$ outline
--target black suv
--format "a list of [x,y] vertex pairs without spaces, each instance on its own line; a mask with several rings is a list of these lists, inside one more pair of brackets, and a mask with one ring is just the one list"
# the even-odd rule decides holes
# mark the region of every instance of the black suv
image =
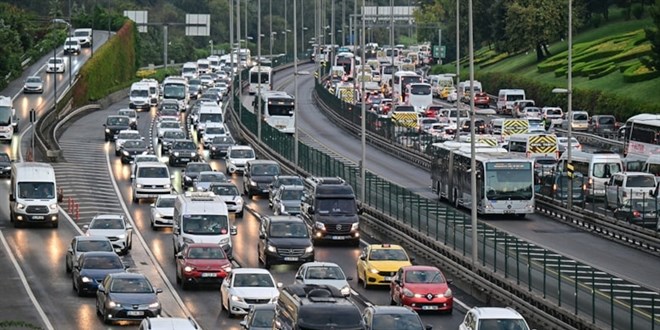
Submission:
[[259,232],[258,253],[259,261],[263,263],[264,267],[268,270],[272,264],[296,263],[314,262],[314,249],[309,230],[301,218],[293,216],[269,216],[262,218]]
[[173,141],[170,148],[169,161],[169,166],[179,166],[186,163],[193,161],[199,161],[200,159],[197,148],[197,146],[193,141],[188,139],[178,140]]
[[209,148],[209,157],[212,159],[225,156],[229,147],[236,144],[234,140],[231,136],[215,136],[211,142]]
[[147,154],[149,151],[149,147],[144,140],[126,140],[120,148],[120,155],[122,164],[127,164],[133,161],[136,155],[143,154]]
[[188,188],[193,186],[194,182],[202,171],[213,171],[212,167],[208,163],[202,162],[189,162],[186,166],[182,171],[181,176],[182,174],[182,189],[187,190]]
[[254,160],[246,162],[243,181],[244,185],[244,191],[250,199],[254,195],[268,195],[270,186],[278,175],[280,174],[280,167],[277,162],[270,160]]
[[286,328],[291,329],[328,329],[328,323],[334,325],[336,329],[351,330],[364,330],[364,327],[360,310],[351,300],[343,296],[339,289],[326,285],[311,285],[293,284],[282,288],[276,304],[273,328],[278,330]]
[[103,125],[105,129],[105,141],[113,141],[116,139],[116,135],[121,131],[130,129],[130,119],[128,116],[116,115],[111,115],[106,118],[106,121]]
[[177,140],[183,140],[187,138],[186,134],[183,130],[177,129],[169,129],[164,131],[162,136],[159,138],[161,154],[162,156],[169,154],[172,143]]
[[315,241],[327,240],[330,241],[351,241],[355,246],[359,246],[360,241],[359,226],[359,215],[361,210],[358,206],[355,194],[351,186],[346,183],[343,179],[336,177],[309,177],[304,180],[305,192],[301,205],[302,217],[313,230],[313,236]]

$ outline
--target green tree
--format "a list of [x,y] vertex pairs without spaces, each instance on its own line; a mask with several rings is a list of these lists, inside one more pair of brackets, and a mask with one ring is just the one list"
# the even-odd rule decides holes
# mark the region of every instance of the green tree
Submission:
[[652,54],[647,58],[643,58],[642,61],[647,68],[655,70],[660,72],[660,0],[655,0],[655,5],[650,7],[649,7],[648,11],[653,21],[653,27],[649,27],[645,29],[646,38],[648,39],[651,44]]

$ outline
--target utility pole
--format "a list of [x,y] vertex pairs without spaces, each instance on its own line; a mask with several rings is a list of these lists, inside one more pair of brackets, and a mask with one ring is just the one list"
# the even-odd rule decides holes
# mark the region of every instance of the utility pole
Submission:
[[297,169],[299,165],[299,145],[298,122],[298,86],[297,82],[298,72],[298,58],[296,54],[297,44],[297,1],[293,0],[293,45],[294,53],[293,51],[294,69],[294,132],[294,163]]
[[346,41],[345,35],[346,31],[345,21],[346,13],[346,0],[342,0],[342,21],[341,19],[342,40],[341,45],[344,46]]
[[[237,0],[236,19],[237,17],[236,27],[237,33],[236,33],[238,41],[239,47],[238,46],[239,52],[239,56],[240,56],[241,41],[240,40],[241,33],[240,32],[240,4],[241,0]],[[239,70],[238,72],[239,86],[239,115],[243,116],[242,115],[242,111],[243,107],[241,103],[240,102],[242,102],[242,78]],[[233,57],[234,55],[230,53],[230,56]],[[240,64],[240,59],[241,58],[238,58],[239,63]],[[246,4],[246,11],[247,9],[247,2]],[[239,65],[236,66],[240,68],[240,65]],[[247,37],[246,39],[245,38],[247,44]],[[233,44],[231,48],[233,49]]]
[[[394,8],[393,0],[390,0],[390,38],[391,58],[391,64],[394,68],[394,48],[395,50],[394,43],[394,19],[393,6]],[[392,72],[392,77],[394,77],[394,69]]]
[[261,103],[260,99],[261,95],[260,96],[261,88],[261,60],[262,62],[261,48],[261,0],[258,0],[258,29],[257,33],[258,37],[258,64],[257,62],[258,70],[258,74],[257,95],[255,96],[257,99],[257,133],[258,139],[261,140]]
[[[231,79],[231,85],[233,86],[235,75],[234,77],[233,70],[233,57],[232,52],[234,41],[234,21],[233,23],[234,17],[234,0],[229,0],[229,8],[230,12],[229,19],[230,46],[229,50],[230,58],[230,66],[232,74],[230,75]],[[230,95],[232,107],[236,107],[235,97],[234,99],[235,92],[233,89]],[[240,99],[239,97],[238,108],[240,109],[233,109],[239,111],[242,107],[240,103]],[[241,116],[239,114],[239,121],[241,120]],[[240,85],[239,88],[240,90]]]
[[[366,104],[365,81],[365,70],[361,70],[362,79],[361,80],[361,143],[362,147],[360,167],[361,173],[361,201],[366,201]],[[365,23],[364,10],[365,0],[362,0],[361,21],[362,19],[361,40],[361,62],[364,66],[366,62],[365,53],[366,46],[365,41]]]
[[269,50],[271,64],[272,66],[272,58],[273,40],[272,21],[272,0],[269,0],[269,44],[270,52]]
[[164,66],[167,70],[168,66],[168,27],[165,23],[165,25],[163,25],[163,43],[164,45],[163,52]]
[[470,167],[471,185],[471,194],[472,198],[471,203],[471,217],[472,239],[472,265],[475,266],[478,264],[478,241],[477,200],[477,189],[476,182],[477,178],[476,159],[475,112],[474,111],[474,57],[473,34],[473,23],[472,0],[469,0],[468,6],[469,32],[469,48],[470,92],[470,131],[471,137],[470,141],[471,157]]
[[460,72],[460,10],[460,1],[457,0],[456,3],[456,92],[457,96],[456,105],[456,127],[454,139],[455,141],[459,141],[459,131],[460,109],[459,110],[460,100],[461,96],[459,92]]

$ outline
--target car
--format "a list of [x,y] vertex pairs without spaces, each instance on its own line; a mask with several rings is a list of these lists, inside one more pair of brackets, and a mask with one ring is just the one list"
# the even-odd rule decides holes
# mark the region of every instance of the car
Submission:
[[414,265],[416,266],[406,266],[399,269],[390,284],[390,304],[394,305],[411,307],[414,311],[440,311],[450,314],[453,312],[453,294],[449,286],[450,281],[445,276],[441,270],[433,266]]
[[43,93],[43,79],[39,76],[30,76],[26,78],[23,89],[23,93]]
[[66,39],[64,43],[63,50],[64,55],[69,55],[73,54],[78,55],[81,53],[81,46],[79,40],[75,38],[70,37]]
[[130,126],[132,130],[137,130],[137,119],[139,119],[139,117],[136,110],[132,109],[120,109],[117,114],[120,115],[124,116],[128,116],[130,119]]
[[269,203],[272,203],[272,199],[280,186],[285,185],[290,185],[301,186],[303,185],[303,181],[301,177],[297,175],[279,175],[275,177],[272,183],[269,187],[269,194],[268,192],[269,199]]
[[127,164],[131,163],[136,155],[141,155],[150,153],[150,148],[145,141],[140,139],[141,140],[126,140],[120,148],[120,159],[123,164]]
[[202,146],[207,149],[209,149],[211,145],[214,138],[220,136],[227,136],[229,133],[227,129],[224,124],[220,123],[210,123],[205,126],[201,133],[198,137],[202,143]]
[[180,187],[184,190],[188,190],[187,189],[194,186],[194,182],[198,177],[201,172],[214,172],[210,164],[205,162],[197,161],[193,161],[195,162],[190,162],[186,164],[185,168],[181,172],[182,178],[181,182],[182,186]]
[[539,156],[537,157],[533,157],[534,163],[534,169],[535,173],[539,173],[541,175],[546,175],[551,173],[555,171],[557,166],[558,160],[555,156]]
[[230,318],[236,315],[246,315],[253,305],[266,304],[275,304],[279,295],[279,288],[283,285],[280,283],[276,283],[270,272],[267,270],[259,268],[238,268],[232,270],[229,276],[225,278],[221,286],[220,293],[220,301],[221,309],[227,311]]
[[207,90],[202,93],[200,97],[200,100],[211,100],[215,102],[216,104],[221,105],[222,97],[218,95],[218,93],[214,91],[209,91]]
[[226,182],[228,181],[226,176],[222,172],[212,171],[203,171],[199,173],[199,174],[193,184],[194,190],[197,191],[207,191],[212,184]]
[[12,178],[11,177],[11,165],[13,161],[8,154],[4,152],[0,152],[0,177]]
[[616,117],[612,115],[594,115],[589,118],[588,127],[588,132],[599,135],[612,135],[616,133],[617,129],[617,124]]
[[131,162],[131,179],[135,178],[134,177],[136,168],[138,163],[145,162],[159,162],[159,160],[157,156],[153,154],[141,154],[135,155],[132,161]]
[[198,76],[200,81],[201,81],[202,86],[206,87],[204,88],[213,87],[214,83],[214,79],[211,75],[207,74],[206,74]]
[[67,273],[72,272],[73,268],[77,266],[79,256],[84,253],[97,251],[102,252],[114,252],[115,251],[110,240],[104,236],[90,236],[80,235],[73,238],[68,246],[65,258],[65,268]]
[[159,111],[166,110],[173,110],[178,112],[182,111],[179,108],[179,104],[177,100],[173,99],[163,99],[160,104]]
[[[177,140],[183,140],[187,139],[186,133],[180,128],[176,128],[174,129],[167,129],[163,130],[162,134],[159,138],[160,146],[160,151],[162,156],[169,155],[172,143]],[[163,123],[169,123],[168,121]]]
[[50,57],[48,61],[46,67],[46,72],[49,73],[64,73],[65,71],[65,63],[64,58],[60,57]]
[[[403,330],[432,330],[432,326],[424,324],[419,316],[415,311],[408,307],[398,306],[378,306],[370,305],[363,312],[363,322],[366,329],[379,330],[379,329],[388,330],[392,329]],[[475,328],[474,330],[490,330],[491,328]],[[499,328],[493,328],[491,329],[501,329]]]
[[544,107],[540,109],[542,113],[542,118],[546,120],[549,124],[553,124],[556,126],[561,125],[563,121],[563,116],[564,114],[561,108],[557,107]]
[[[568,146],[568,137],[557,137],[558,148],[559,154],[563,153],[567,150]],[[571,149],[573,150],[580,151],[582,150],[582,146],[578,140],[574,137],[572,137],[571,140]]]
[[614,210],[614,217],[621,220],[644,227],[655,229],[658,224],[658,201],[655,197],[650,197],[645,199],[639,198],[628,199],[625,203]]
[[301,212],[301,201],[304,194],[304,186],[300,185],[299,186],[289,185],[282,185],[277,191],[269,205],[272,208],[275,215],[299,215]]
[[[200,99],[198,98],[201,96],[202,90],[202,86],[198,84],[189,84],[188,88],[189,98],[192,100]],[[197,81],[199,80],[192,79],[188,81]]]
[[442,88],[439,94],[439,97],[444,100],[446,100],[447,99],[449,94],[456,91],[456,88],[451,86],[446,86]]
[[[208,89],[207,89],[206,93],[214,93],[220,99],[218,100],[222,100],[226,91],[226,88],[224,90],[218,87],[213,87]],[[226,86],[226,84],[224,85]]]
[[363,288],[367,289],[374,285],[385,286],[389,286],[398,271],[401,267],[412,265],[412,260],[401,246],[392,244],[370,244],[365,247],[359,257],[357,263],[357,279],[358,283],[362,282]]
[[541,109],[537,107],[533,106],[526,106],[521,111],[524,118],[541,118]]
[[224,200],[225,203],[229,212],[232,212],[236,214],[236,217],[242,217],[244,210],[244,202],[242,197],[236,185],[230,182],[224,182],[220,183],[213,183],[209,186],[208,190],[212,192],[217,196]]
[[174,109],[168,108],[162,108],[157,114],[157,119],[159,122],[164,121],[179,121],[180,119],[180,115],[179,111]]
[[96,297],[96,311],[106,325],[118,321],[134,321],[142,319],[146,317],[158,317],[161,313],[162,307],[157,296],[163,290],[154,287],[144,274],[124,272],[120,273],[107,274],[103,281],[98,287]]
[[504,329],[527,330],[531,330],[521,314],[509,307],[473,307],[467,312],[463,321],[459,326],[459,330],[492,329]]
[[253,305],[250,309],[248,313],[240,323],[242,328],[248,330],[268,330],[272,329],[272,325],[275,317],[275,304],[266,304],[262,305]]
[[181,251],[176,254],[176,282],[181,285],[182,289],[186,290],[194,285],[196,286],[208,284],[215,284],[220,285],[225,277],[232,271],[232,264],[221,246],[213,243],[191,243],[185,245]]
[[229,134],[224,136],[217,136],[212,139],[208,147],[209,151],[209,158],[213,159],[226,156],[228,148],[236,144],[235,140]]
[[115,155],[117,156],[121,156],[121,148],[123,144],[125,141],[130,140],[142,140],[143,138],[140,134],[140,132],[136,130],[129,129],[127,130],[123,130],[118,133],[115,139]]
[[256,155],[252,147],[245,145],[234,145],[227,148],[226,163],[226,174],[230,175],[236,172],[244,172],[245,165],[248,161],[256,159]]
[[110,115],[106,118],[104,125],[103,123],[105,141],[115,141],[117,136],[121,131],[130,129],[130,118],[126,116]]
[[490,105],[490,98],[487,93],[483,92],[476,92],[474,98],[474,105],[477,107],[489,107]]
[[266,216],[261,218],[261,225],[259,231],[259,239],[257,247],[259,260],[267,270],[274,264],[280,264],[308,262],[315,261],[314,249],[310,232],[305,223],[301,218],[293,216]]
[[78,296],[83,296],[95,293],[98,286],[108,274],[125,272],[126,268],[119,256],[113,251],[95,251],[82,253],[78,260],[78,262],[72,271],[72,285]]
[[268,195],[270,186],[278,175],[280,175],[280,166],[276,161],[270,160],[258,160],[254,159],[246,162],[243,173],[244,193],[250,198],[255,195]]
[[352,277],[347,277],[339,265],[329,262],[308,262],[301,265],[295,275],[295,283],[298,283],[306,285],[310,284],[315,285],[328,285],[337,288],[343,295],[347,297],[351,295],[351,288],[348,281],[352,281]]
[[196,144],[192,140],[186,139],[179,140],[174,140],[171,145],[168,160],[170,166],[179,166],[184,165],[190,162],[197,162],[201,159],[198,152]]
[[143,319],[139,326],[138,330],[197,330],[201,329],[199,325],[190,317],[186,318],[174,317],[148,317]]
[[151,204],[150,211],[150,219],[151,227],[154,231],[162,227],[173,227],[173,221],[174,205],[178,195],[170,194],[158,196],[153,204]]
[[93,32],[91,28],[78,28],[80,29],[75,29],[71,37],[79,41],[81,47],[90,47],[92,46],[93,36]]
[[625,205],[629,199],[651,199],[656,197],[654,196],[657,184],[656,179],[654,174],[642,172],[619,172],[611,175],[609,181],[605,182],[605,207],[609,209],[615,209],[622,205]]
[[111,242],[116,252],[123,254],[127,254],[132,247],[132,239],[133,227],[127,221],[123,215],[117,214],[96,215],[88,225],[83,226],[86,235],[91,236],[106,236]]
[[223,97],[227,94],[229,90],[229,86],[227,82],[223,81],[217,82],[214,88],[219,90],[221,97]]

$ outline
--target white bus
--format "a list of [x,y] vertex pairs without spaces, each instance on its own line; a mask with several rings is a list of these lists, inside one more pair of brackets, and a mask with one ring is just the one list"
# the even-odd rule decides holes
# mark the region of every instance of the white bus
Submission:
[[[470,148],[448,148],[441,146],[434,154],[432,165],[431,175],[435,189],[439,192],[439,196],[446,198],[456,206],[471,208],[472,200],[475,199],[478,213],[483,214],[508,214],[523,217],[527,214],[534,213],[535,207],[534,184],[534,160],[517,157],[508,153],[505,149],[488,147],[484,148],[477,148],[476,157],[477,196],[471,196],[471,185]],[[444,196],[438,187],[446,187]]]
[[163,99],[172,99],[177,100],[179,107],[179,111],[186,111],[189,99],[189,96],[187,80],[185,78],[181,77],[170,76],[165,79],[162,84],[163,88]]
[[238,54],[238,60],[240,64],[240,66],[245,68],[253,66],[252,65],[251,53],[250,49],[244,48],[246,49],[239,49]]
[[249,94],[256,94],[259,90],[264,91],[270,91],[272,88],[272,68],[267,66],[255,66],[250,69],[249,74]]
[[355,55],[349,52],[340,52],[335,56],[333,66],[340,66],[344,68],[344,73],[352,77],[355,67],[356,62]]
[[422,81],[421,76],[414,72],[410,71],[399,71],[394,73],[393,78],[393,84],[392,82],[393,92],[392,99],[395,100],[404,101],[403,99],[406,86],[413,83],[421,83]]
[[647,156],[660,153],[660,114],[639,114],[628,119],[625,125],[624,136],[624,155]]
[[433,102],[432,88],[430,84],[424,83],[410,83],[406,88],[406,96],[407,104],[413,106],[417,112],[421,112],[425,111],[427,107],[431,105]]
[[294,106],[295,101],[294,97],[283,91],[266,91],[261,93],[260,99],[262,112],[264,120],[267,124],[277,129],[281,132],[286,133],[293,134],[295,129],[294,124],[295,119]]
[[[619,154],[607,152],[599,152],[591,153],[573,150],[571,157],[571,163],[574,168],[574,172],[578,172],[588,179],[587,190],[589,195],[596,197],[605,197],[605,183],[608,182],[613,173],[623,172],[623,163]],[[558,170],[565,172],[567,160],[567,153],[563,153],[561,157],[558,166]]]

